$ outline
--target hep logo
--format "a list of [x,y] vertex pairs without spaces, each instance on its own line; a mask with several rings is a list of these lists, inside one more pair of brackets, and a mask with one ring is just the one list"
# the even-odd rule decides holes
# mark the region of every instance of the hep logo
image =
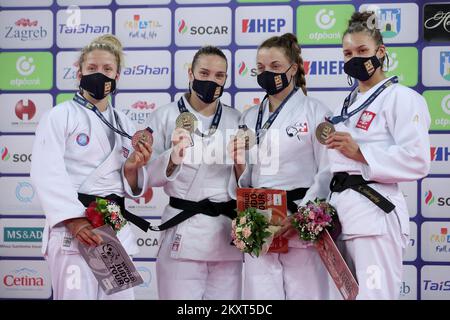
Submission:
[[2,147],[1,152],[1,157],[3,161],[8,161],[10,159],[10,155],[8,150],[7,147]]
[[448,161],[450,155],[450,151],[448,147],[431,147],[430,150],[431,157],[431,161]]
[[21,120],[31,120],[34,116],[36,112],[36,106],[34,102],[30,100],[26,99],[21,99],[15,106],[15,113],[17,117]]
[[153,197],[153,191],[151,187],[143,194],[143,196],[137,199],[133,199],[134,202],[138,204],[140,204],[140,200],[143,199],[144,203],[145,204],[146,204],[151,201],[151,200]]
[[429,206],[430,206],[435,202],[435,198],[431,190],[430,190],[425,193],[425,204]]
[[179,22],[178,23],[178,33],[184,34],[186,33],[188,28],[187,29],[187,25],[184,19],[183,19]]
[[238,71],[239,75],[244,76],[248,73],[248,69],[244,61],[243,61],[237,66],[239,67]]

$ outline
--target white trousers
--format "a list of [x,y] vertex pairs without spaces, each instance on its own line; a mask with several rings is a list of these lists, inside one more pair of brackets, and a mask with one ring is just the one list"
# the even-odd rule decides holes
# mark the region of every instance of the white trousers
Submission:
[[241,299],[242,284],[242,261],[204,261],[181,259],[175,259],[170,256],[170,242],[169,237],[165,237],[162,242],[156,265],[158,291],[159,299],[166,300],[178,300],[182,299],[197,300],[237,300]]
[[272,253],[268,253],[257,258],[252,258],[249,254],[245,254],[244,275],[244,299],[282,300],[319,299],[329,299],[329,285],[332,284],[328,272],[314,246],[305,248],[296,248],[290,247],[289,252],[284,254]]
[[343,255],[350,268],[356,276],[359,286],[359,293],[356,299],[361,300],[375,299],[378,300],[394,300],[399,298],[402,278],[403,260],[403,255],[408,237],[402,234],[397,216],[393,210],[387,217],[387,233],[383,235],[371,236],[362,236],[356,237],[343,241]]
[[[53,299],[58,300],[134,300],[134,292],[133,288],[128,289],[111,295],[106,295],[100,286],[91,270],[83,258],[76,249],[71,250],[63,249],[62,245],[65,232],[51,231],[46,258],[48,262],[51,277],[53,293]],[[79,241],[75,239],[71,241]]]

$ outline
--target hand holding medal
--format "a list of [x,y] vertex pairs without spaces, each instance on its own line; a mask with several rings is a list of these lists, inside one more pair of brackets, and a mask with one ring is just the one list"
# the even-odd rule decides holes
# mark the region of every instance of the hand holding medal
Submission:
[[256,143],[256,136],[254,132],[245,125],[239,125],[239,128],[236,134],[236,139],[245,141],[245,150],[250,150]]
[[153,144],[153,134],[152,136],[153,130],[149,127],[145,128],[147,129],[140,130],[135,133],[132,138],[132,145],[135,150],[137,150],[137,145],[139,144],[143,144],[148,143],[151,147]]
[[176,128],[180,128],[185,130],[189,132],[190,136],[190,141],[192,147],[194,145],[192,137],[192,135],[195,131],[197,128],[198,121],[194,114],[193,114],[189,112],[183,112],[177,117],[176,122]]
[[317,126],[316,131],[316,137],[319,142],[324,145],[328,144],[326,142],[326,141],[330,136],[330,135],[336,131],[332,123],[328,122],[329,121],[324,121]]

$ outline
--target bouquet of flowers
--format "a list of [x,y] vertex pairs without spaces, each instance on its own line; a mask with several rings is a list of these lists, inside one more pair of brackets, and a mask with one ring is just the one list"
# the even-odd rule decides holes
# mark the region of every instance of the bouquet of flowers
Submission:
[[323,199],[316,198],[315,200],[307,202],[305,206],[299,207],[298,212],[293,215],[291,219],[292,224],[297,231],[300,239],[304,241],[314,242],[318,239],[325,228],[332,228],[336,225],[338,225],[338,218],[336,209]]
[[115,232],[118,232],[122,227],[126,225],[127,220],[122,216],[120,206],[116,202],[109,200],[98,198],[96,198],[96,201],[92,201],[86,210],[86,216],[94,228],[96,228],[106,224],[110,225]]
[[271,209],[265,210],[261,210],[254,208],[248,208],[243,211],[238,212],[237,216],[232,222],[232,231],[231,233],[234,245],[241,251],[257,257],[262,254],[267,253],[272,242],[274,234],[280,229],[280,226],[270,225],[269,220],[270,222],[272,214]]

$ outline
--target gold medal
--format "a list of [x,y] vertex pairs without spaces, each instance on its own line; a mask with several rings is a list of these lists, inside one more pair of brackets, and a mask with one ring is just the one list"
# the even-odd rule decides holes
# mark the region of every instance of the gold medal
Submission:
[[330,135],[331,134],[335,132],[335,129],[333,125],[329,122],[326,121],[319,124],[316,129],[316,137],[317,139],[320,143],[325,145],[326,144],[325,140],[326,141]]
[[195,130],[196,129],[197,121],[198,121],[194,114],[193,114],[189,112],[183,112],[177,117],[176,122],[176,127],[178,128],[182,128],[188,131],[192,134]]
[[236,134],[236,138],[239,139],[245,139],[245,149],[248,150],[252,148],[256,143],[256,136],[254,132],[245,125],[241,125],[238,130]]

